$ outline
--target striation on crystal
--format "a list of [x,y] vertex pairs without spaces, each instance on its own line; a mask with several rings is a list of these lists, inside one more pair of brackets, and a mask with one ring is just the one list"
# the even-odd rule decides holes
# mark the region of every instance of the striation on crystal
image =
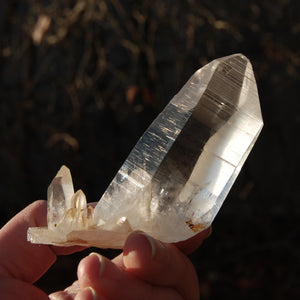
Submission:
[[164,242],[175,242],[187,239],[209,226],[215,217],[240,171],[262,128],[263,124],[256,84],[251,64],[247,58],[240,53],[215,60],[198,70],[188,81],[150,126],[135,146],[98,203],[87,206],[85,196],[81,190],[74,194],[72,180],[69,170],[63,166],[48,188],[48,228],[28,228],[28,240],[34,243],[40,243],[62,245],[86,245],[107,248],[122,248],[128,234],[134,230],[141,230]]

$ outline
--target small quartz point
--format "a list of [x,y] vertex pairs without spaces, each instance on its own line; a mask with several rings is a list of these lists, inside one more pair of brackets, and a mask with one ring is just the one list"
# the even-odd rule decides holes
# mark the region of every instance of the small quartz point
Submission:
[[106,248],[122,248],[129,233],[135,230],[141,230],[164,242],[176,242],[190,238],[210,225],[218,212],[263,127],[263,123],[256,84],[251,64],[247,58],[240,53],[215,60],[198,70],[188,81],[150,126],[140,139],[98,203],[88,206],[83,192],[79,191],[74,194],[72,180],[69,169],[63,166],[53,180],[48,189],[48,228],[28,228],[28,240],[33,243],[52,244],[65,246],[72,245],[82,245]]

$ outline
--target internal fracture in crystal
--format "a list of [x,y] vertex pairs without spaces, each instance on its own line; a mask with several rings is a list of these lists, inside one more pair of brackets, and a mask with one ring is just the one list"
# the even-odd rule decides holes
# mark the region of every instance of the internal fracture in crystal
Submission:
[[140,139],[98,203],[87,207],[85,196],[81,190],[74,194],[72,180],[69,170],[65,166],[61,169],[48,188],[48,228],[29,228],[28,238],[31,242],[61,245],[86,245],[107,248],[122,248],[128,234],[134,230],[141,230],[164,242],[175,242],[188,239],[211,224],[239,173],[263,126],[258,94],[252,67],[248,59],[240,53],[215,60],[198,70],[188,81],[150,126]]

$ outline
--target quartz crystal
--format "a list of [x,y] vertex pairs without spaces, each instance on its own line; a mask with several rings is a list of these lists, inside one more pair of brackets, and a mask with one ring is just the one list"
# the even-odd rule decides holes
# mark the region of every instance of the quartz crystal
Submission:
[[209,226],[215,217],[242,167],[262,128],[263,124],[255,78],[249,60],[240,53],[215,60],[198,70],[175,96],[139,140],[98,203],[87,205],[84,193],[80,190],[74,194],[72,180],[69,170],[63,166],[48,188],[48,228],[28,228],[28,240],[34,243],[40,243],[60,245],[83,245],[107,248],[122,248],[128,234],[134,230],[141,230],[164,242],[175,242],[187,239]]

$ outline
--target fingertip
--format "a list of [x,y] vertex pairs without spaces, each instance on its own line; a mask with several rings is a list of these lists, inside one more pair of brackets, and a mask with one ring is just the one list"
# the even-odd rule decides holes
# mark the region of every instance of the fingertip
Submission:
[[101,300],[104,298],[99,298],[95,290],[90,286],[89,286],[85,288],[76,295],[75,300]]
[[97,293],[96,292],[93,288],[89,286],[88,288],[87,286],[84,290],[85,294],[86,292],[86,297],[83,299],[90,300],[94,300],[98,299]]
[[[105,258],[101,255],[95,252],[93,252],[89,254],[89,257],[92,257],[94,261],[96,258],[97,262],[98,268],[99,269],[98,272],[98,276],[102,276],[104,272],[105,266]],[[100,268],[99,266],[100,264]]]
[[202,245],[203,241],[209,237],[212,233],[212,226],[211,226],[207,228],[189,239],[175,243],[175,246],[179,249],[186,254],[190,254],[193,252]]
[[156,252],[156,248],[155,241],[151,237],[140,231],[136,231],[131,234],[127,239],[124,246],[123,253],[123,258],[124,264],[127,269],[138,269],[140,268],[153,258]]
[[124,264],[127,270],[126,271],[132,274],[136,277],[151,284],[156,285],[175,288],[181,294],[186,296],[185,299],[196,299],[199,293],[197,276],[192,264],[185,255],[172,244],[165,244],[141,232],[133,232],[128,238],[125,244],[123,255]]
[[151,251],[151,260],[156,254],[156,248],[157,250],[156,242],[152,237],[143,232],[139,232],[138,234],[144,236],[147,240],[150,245]]
[[103,274],[105,267],[105,258],[99,254],[92,252],[91,254],[80,261],[77,272],[79,282],[81,289],[87,288],[88,287],[92,285],[99,280],[99,279]]
[[36,200],[25,208],[24,212],[24,218],[27,219],[29,226],[33,227],[37,227],[46,226],[47,224],[47,201],[45,200]]

